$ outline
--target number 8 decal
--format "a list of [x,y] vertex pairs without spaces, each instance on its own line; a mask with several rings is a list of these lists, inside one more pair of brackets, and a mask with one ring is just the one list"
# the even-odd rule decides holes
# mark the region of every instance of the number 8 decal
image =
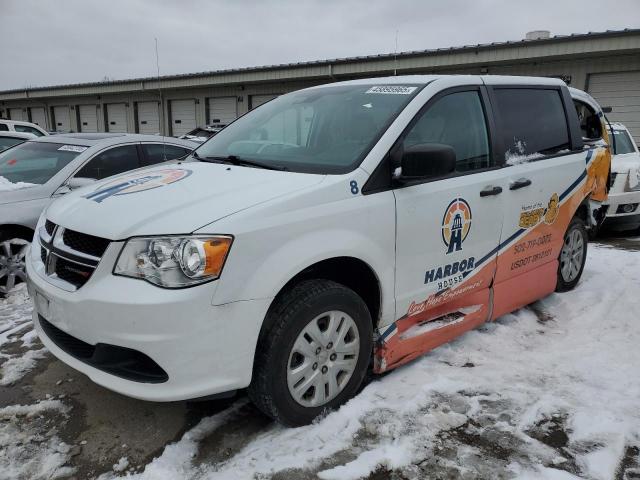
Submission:
[[353,181],[350,181],[351,192],[354,196],[355,195],[359,193],[359,190],[357,182],[355,180],[351,180]]

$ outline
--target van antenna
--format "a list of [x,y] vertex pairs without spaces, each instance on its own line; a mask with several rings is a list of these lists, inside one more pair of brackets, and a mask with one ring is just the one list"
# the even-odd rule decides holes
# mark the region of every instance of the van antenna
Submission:
[[398,44],[398,34],[399,32],[397,28],[396,30],[395,41],[394,60],[394,76],[397,76],[397,62]]
[[158,40],[156,36],[155,41],[156,67],[157,67],[157,80],[159,96],[159,111],[160,133],[162,137],[162,142],[163,150],[162,155],[163,161],[167,161],[166,154],[166,150],[165,145],[166,141],[164,133],[164,109],[162,93],[160,81],[159,55],[158,50]]

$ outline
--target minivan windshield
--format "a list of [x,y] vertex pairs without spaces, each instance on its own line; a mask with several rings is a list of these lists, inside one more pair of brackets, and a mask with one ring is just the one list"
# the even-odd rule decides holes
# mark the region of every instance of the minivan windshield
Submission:
[[345,173],[356,168],[395,118],[418,92],[420,87],[416,85],[359,84],[328,86],[295,92],[279,97],[251,111],[225,128],[198,149],[195,156],[203,160],[223,161],[228,158],[238,164],[262,165],[268,168],[285,169],[290,171],[328,174]]
[[13,183],[23,182],[33,184],[44,184],[82,152],[88,148],[84,146],[68,145],[55,143],[35,142],[28,141],[0,153],[0,175]]

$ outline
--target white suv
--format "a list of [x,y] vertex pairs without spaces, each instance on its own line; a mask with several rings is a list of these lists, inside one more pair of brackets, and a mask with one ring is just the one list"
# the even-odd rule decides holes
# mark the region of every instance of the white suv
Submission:
[[37,136],[42,136],[49,135],[49,133],[38,125],[33,123],[22,121],[2,119],[0,117],[0,132],[5,131],[13,132],[30,133]]
[[[605,197],[611,157],[602,137],[583,141],[572,95],[560,79],[487,76],[397,76],[324,85],[286,94],[247,113],[202,145],[188,159],[116,177],[70,193],[52,203],[40,218],[27,262],[28,285],[35,305],[34,322],[41,340],[56,356],[105,387],[142,400],[169,401],[215,395],[248,387],[249,396],[261,410],[286,425],[301,425],[357,394],[370,364],[376,374],[395,368],[473,328],[554,292],[571,289],[578,283],[586,260],[587,228],[595,228],[598,209]],[[587,94],[578,98],[598,120],[603,111]]]
[[640,153],[636,144],[627,128],[623,124],[613,123],[609,132],[613,132],[613,138],[610,143],[614,151],[611,168],[611,190],[609,194],[607,214],[604,226],[616,230],[626,231],[638,229],[640,225]]

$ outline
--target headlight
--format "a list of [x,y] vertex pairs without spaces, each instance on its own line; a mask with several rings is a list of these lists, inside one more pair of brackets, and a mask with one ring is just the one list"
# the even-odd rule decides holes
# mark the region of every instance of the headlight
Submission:
[[195,285],[219,278],[232,243],[232,237],[228,236],[197,236],[183,237],[159,237],[135,238],[128,241],[124,246],[118,258],[113,274],[146,280],[155,285],[168,288],[181,288]]

